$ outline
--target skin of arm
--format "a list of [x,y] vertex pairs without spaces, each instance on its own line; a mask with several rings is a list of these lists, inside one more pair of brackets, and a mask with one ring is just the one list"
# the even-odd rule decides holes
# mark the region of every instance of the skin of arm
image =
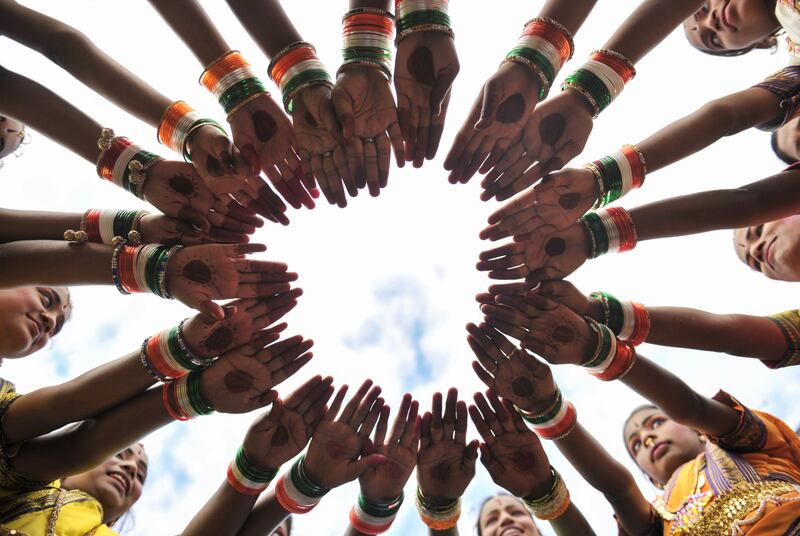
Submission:
[[203,8],[195,0],[189,1],[175,2],[171,0],[150,0],[150,3],[173,30],[190,49],[203,66],[207,66],[231,49],[217,29]]
[[275,497],[274,490],[269,490],[258,500],[244,525],[236,536],[262,536],[269,533],[276,528],[291,514],[281,506]]
[[[110,269],[114,246],[90,243],[75,247],[66,241],[30,240],[9,243],[0,245],[0,263],[4,268],[0,274],[0,288],[10,288],[19,286],[34,285],[62,286],[67,285],[107,285],[112,284]],[[53,270],[51,266],[59,266],[59,270]]]
[[538,17],[548,17],[557,21],[561,24],[574,36],[578,31],[596,4],[598,0],[580,0],[568,2],[561,0],[548,0],[539,13]]
[[62,240],[65,229],[79,229],[82,216],[80,213],[67,213],[43,211],[28,211],[8,209],[0,209],[0,244],[21,240]]
[[[266,55],[271,58],[288,44],[302,40],[301,36],[292,23],[278,0],[227,0],[230,7],[241,23]],[[268,28],[262,21],[270,21]]]

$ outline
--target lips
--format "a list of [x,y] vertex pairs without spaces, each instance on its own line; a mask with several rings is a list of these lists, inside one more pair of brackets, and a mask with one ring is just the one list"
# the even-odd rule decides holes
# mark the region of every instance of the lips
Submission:
[[107,473],[111,480],[118,489],[122,496],[126,496],[130,488],[131,483],[129,478],[125,474],[115,471]]
[[658,460],[662,458],[666,453],[669,448],[669,443],[665,441],[656,444],[653,448],[651,452],[651,460],[654,464]]
[[738,31],[738,28],[732,24],[731,20],[730,5],[730,1],[725,4],[725,7],[721,10],[720,15],[721,20],[725,26],[729,29],[734,31]]
[[518,527],[513,526],[511,527],[507,527],[501,530],[498,534],[498,536],[519,536],[525,533]]

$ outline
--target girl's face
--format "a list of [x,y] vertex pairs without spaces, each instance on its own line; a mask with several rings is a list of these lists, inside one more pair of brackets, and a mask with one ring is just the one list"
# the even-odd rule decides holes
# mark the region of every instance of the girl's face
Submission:
[[16,150],[22,142],[25,134],[25,126],[21,123],[13,119],[2,116],[0,116],[0,158],[7,156]]
[[771,279],[794,282],[800,281],[800,215],[795,215],[779,220],[736,230],[734,234],[734,245],[738,258],[754,270],[762,273],[767,277]]
[[744,49],[757,44],[768,38],[779,28],[780,24],[774,14],[775,0],[708,0],[694,15],[684,21],[684,31],[691,44],[702,51],[719,52]]
[[796,161],[800,160],[800,117],[791,121],[776,130],[776,143],[778,150],[787,156]]
[[660,410],[653,408],[644,408],[632,415],[625,424],[624,435],[629,452],[639,467],[655,482],[664,485],[678,468],[695,457],[703,451],[703,445],[697,432],[666,417]]
[[15,358],[27,356],[43,348],[51,338],[59,332],[71,313],[71,305],[69,291],[63,287],[23,287],[19,288],[0,290],[0,358]]
[[134,444],[102,464],[84,473],[68,477],[63,480],[64,487],[68,489],[79,489],[97,499],[103,508],[105,523],[112,522],[127,512],[140,498],[147,475],[148,459],[142,444]]
[[541,536],[531,516],[521,502],[515,497],[503,495],[498,495],[487,501],[483,506],[479,514],[479,527],[481,536]]

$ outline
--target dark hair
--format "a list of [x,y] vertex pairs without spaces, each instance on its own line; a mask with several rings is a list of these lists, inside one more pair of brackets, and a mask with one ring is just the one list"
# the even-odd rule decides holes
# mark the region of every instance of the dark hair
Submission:
[[483,500],[478,509],[478,517],[476,521],[475,528],[478,536],[483,536],[480,525],[480,516],[481,512],[487,503],[491,500],[499,496],[504,496],[511,497],[518,501],[523,507],[530,517],[538,531],[538,526],[537,526],[533,517],[527,509],[528,508],[524,508],[524,504],[519,498],[505,492],[501,492],[494,495],[488,497]]
[[778,145],[777,136],[777,129],[771,133],[770,140],[771,147],[774,153],[780,160],[789,165],[795,164],[796,160],[791,157],[780,149]]

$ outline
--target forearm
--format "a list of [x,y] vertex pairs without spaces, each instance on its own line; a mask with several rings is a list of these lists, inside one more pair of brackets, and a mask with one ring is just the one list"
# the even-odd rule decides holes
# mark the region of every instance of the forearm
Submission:
[[46,434],[65,425],[91,418],[140,394],[154,384],[154,378],[146,372],[136,351],[89,371],[63,384],[42,388],[22,396],[11,405],[2,423],[5,440],[10,444],[17,443]]
[[[150,4],[154,7],[165,21],[188,47],[203,66],[207,66],[231,49],[197,0],[186,0],[178,2],[171,0],[150,0]],[[270,19],[261,19],[262,24],[271,23]]]
[[270,534],[291,514],[281,506],[275,497],[274,488],[262,494],[237,536],[263,536],[266,534]]
[[95,165],[100,152],[96,142],[100,136],[102,127],[93,119],[53,92],[36,82],[4,68],[0,66],[0,93],[3,97],[0,101],[0,115],[11,116],[45,135]]
[[56,286],[85,285],[109,285],[113,283],[111,273],[112,246],[86,243],[76,247],[65,241],[38,241],[19,241],[0,245],[0,266],[4,267],[0,273],[0,288],[8,288],[37,285]]
[[675,307],[649,307],[650,329],[646,342],[661,345],[727,353],[733,355],[778,362],[786,355],[786,345],[784,337],[779,327],[766,317],[734,314],[720,315],[689,308]]
[[559,517],[549,522],[557,536],[596,536],[592,528],[576,505],[572,501],[567,510]]
[[379,8],[384,10],[393,11],[393,4],[392,0],[349,0],[349,8],[352,9],[363,7]]
[[218,536],[233,536],[237,534],[246,521],[259,495],[247,495],[236,492],[225,480],[215,493],[194,517],[183,532],[181,536],[200,536],[211,534]]
[[[241,23],[266,55],[271,58],[288,44],[302,40],[301,36],[294,26],[278,0],[227,0],[230,7]],[[267,25],[265,21],[271,21]]]
[[560,0],[548,0],[542,8],[538,16],[551,18],[557,21],[561,24],[574,36],[578,31],[596,4],[598,0],[572,0],[568,1]]
[[10,242],[22,240],[62,240],[64,231],[68,229],[79,230],[82,217],[81,213],[66,213],[39,211],[29,211],[6,209],[0,209],[0,244]]
[[800,212],[800,192],[797,187],[800,176],[800,171],[790,170],[749,185],[735,189],[709,191],[677,197],[641,206],[630,210],[639,241],[644,240],[687,235],[722,229],[735,229],[776,220]]
[[452,527],[452,528],[444,530],[439,530],[429,529],[429,536],[459,536],[459,532],[457,526]]

